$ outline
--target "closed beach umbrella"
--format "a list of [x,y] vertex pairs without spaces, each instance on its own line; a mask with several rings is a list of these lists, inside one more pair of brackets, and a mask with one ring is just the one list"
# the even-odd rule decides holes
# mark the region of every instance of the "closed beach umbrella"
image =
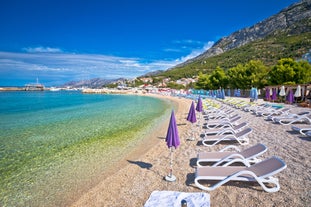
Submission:
[[258,96],[257,89],[253,87],[252,88],[250,92],[250,98],[253,100],[257,100],[258,98]]
[[285,88],[286,87],[282,86],[279,94],[281,96],[285,96],[286,95]]
[[270,100],[270,92],[269,88],[266,88],[266,92],[265,96],[266,100]]
[[195,110],[194,103],[192,100],[192,103],[188,113],[187,120],[188,121],[192,123],[194,123],[198,120],[196,120],[196,115]]
[[231,93],[230,89],[227,89],[227,96],[231,97]]
[[201,112],[203,111],[203,106],[201,97],[199,97],[198,102],[196,106],[196,111]]
[[176,180],[176,178],[173,174],[172,172],[173,160],[172,154],[173,152],[173,147],[176,149],[180,144],[179,136],[176,121],[174,111],[172,111],[170,120],[167,132],[166,139],[166,143],[168,147],[170,150],[170,169],[169,176],[168,174],[165,178],[166,180],[171,182]]
[[253,101],[255,95],[254,92],[254,88],[252,87],[250,91],[250,97]]
[[272,94],[272,98],[273,102],[275,100],[277,100],[277,95],[276,88],[273,88]]
[[287,101],[291,104],[293,103],[294,99],[292,88],[290,88],[289,93],[287,97]]
[[225,99],[225,93],[224,89],[221,89],[221,98],[224,99]]
[[286,96],[286,93],[285,88],[286,87],[282,86],[281,87],[279,94],[281,97]]
[[294,95],[294,97],[301,97],[301,87],[302,86],[298,85],[296,91]]
[[191,141],[195,140],[194,135],[194,131],[193,126],[196,121],[197,121],[196,116],[195,108],[194,106],[194,102],[192,102],[192,103],[189,110],[187,118],[187,121],[191,122],[192,126],[191,124],[191,136],[193,136],[188,139],[191,140],[193,140]]

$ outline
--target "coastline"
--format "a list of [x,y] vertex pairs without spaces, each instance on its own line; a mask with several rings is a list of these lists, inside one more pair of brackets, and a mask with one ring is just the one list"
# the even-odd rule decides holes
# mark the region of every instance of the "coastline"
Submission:
[[[0,205],[19,206],[67,206],[83,194],[85,189],[89,189],[105,177],[103,173],[107,168],[116,163],[140,143],[148,132],[165,119],[170,110],[171,102],[150,97],[134,96],[106,96],[113,99],[112,107],[102,103],[106,98],[101,95],[84,95],[80,93],[71,93],[71,99],[64,93],[46,93],[45,100],[52,105],[38,104],[49,110],[38,110],[34,112],[28,110],[27,103],[33,103],[34,97],[42,98],[42,93],[17,92],[4,94],[10,104],[17,99],[23,100],[21,106],[16,108],[26,111],[27,117],[21,113],[10,115],[11,106],[0,106],[9,113],[8,117],[2,115],[2,121],[8,123],[21,123],[14,128],[7,129],[3,123],[3,130],[1,142],[3,147],[7,145],[14,147],[13,143],[17,143],[21,152],[33,152],[33,154],[28,153],[24,156],[19,156],[26,159],[30,155],[37,159],[28,159],[31,164],[27,165],[22,162],[16,162],[15,171],[7,160],[18,160],[19,153],[15,153],[10,150],[2,152],[1,169],[4,170],[2,183]],[[66,141],[70,142],[71,138],[78,139],[85,137],[96,130],[100,131],[97,137],[105,137],[96,141],[96,133],[91,142],[81,142],[77,145],[73,145],[63,150],[55,150],[59,146],[63,146]],[[48,99],[56,97],[56,102],[65,103],[64,99],[73,104],[73,108],[52,109],[56,104]],[[89,103],[86,107],[75,106],[76,100]],[[42,142],[49,146],[53,146],[53,151],[42,147]],[[17,172],[17,176],[5,176],[11,172]],[[111,133],[106,133],[108,126],[112,129]],[[120,121],[127,122],[125,129]],[[106,120],[110,120],[111,124],[105,125]],[[32,129],[24,133],[23,128]],[[66,110],[65,116],[58,116]],[[47,142],[46,137],[50,138],[51,142]],[[123,108],[113,107],[117,104]],[[117,139],[111,139],[114,134]],[[39,159],[41,154],[46,155]],[[138,109],[141,113],[135,113]],[[50,125],[51,121],[56,124]],[[97,100],[92,104],[92,100]],[[24,116],[28,124],[24,121]],[[19,126],[24,127],[19,130]],[[124,100],[120,103],[119,99]],[[70,111],[75,113],[66,113]],[[86,129],[81,131],[77,129]],[[129,114],[124,116],[121,114]]]
[[[79,199],[70,206],[142,206],[147,198],[147,194],[140,200],[132,199],[135,194],[139,197],[143,195],[138,191],[146,191],[142,182],[151,182],[145,176],[149,177],[148,174],[152,177],[156,174],[160,182],[168,171],[169,163],[162,163],[166,169],[163,171],[158,171],[154,166],[154,154],[157,154],[159,149],[160,151],[158,162],[163,158],[168,160],[169,151],[166,145],[165,140],[167,130],[169,121],[169,116],[167,119],[157,125],[139,144],[125,159],[104,172],[106,178],[99,183],[86,193]],[[152,94],[139,94],[143,96],[151,96],[157,98],[170,100],[174,106],[176,121],[177,119],[178,128],[182,146],[184,143],[184,134],[190,126],[186,121],[186,117],[192,100],[182,98]],[[130,193],[124,190],[131,187],[128,182],[134,182],[139,188],[137,193],[137,189]],[[137,176],[137,180],[132,178],[132,176]],[[126,189],[124,185],[128,186]],[[141,178],[144,180],[139,180]]]
[[[168,121],[159,124],[158,128],[144,140],[152,140],[146,148],[144,144],[139,145],[128,157],[108,172],[108,176],[88,191],[71,205],[72,207],[101,206],[143,206],[148,199],[151,193],[156,190],[162,191],[166,190],[170,191],[191,192],[204,192],[196,187],[193,182],[195,169],[194,167],[197,154],[200,151],[210,151],[218,150],[225,146],[221,144],[212,148],[207,148],[199,144],[198,133],[196,141],[187,141],[187,133],[191,126],[186,120],[191,101],[187,99],[174,97],[158,96],[160,98],[168,98],[177,102],[177,107],[175,114],[178,127],[181,144],[174,152],[173,165],[173,173],[178,179],[174,182],[168,182],[163,179],[168,173],[169,169],[169,151],[164,140],[165,138],[168,125]],[[291,126],[285,126],[269,122],[248,112],[241,111],[240,109],[235,109],[235,112],[241,115],[243,120],[248,122],[249,126],[253,128],[253,133],[249,136],[250,140],[250,145],[238,147],[245,148],[258,143],[263,143],[268,147],[268,151],[262,156],[263,159],[273,156],[278,156],[286,162],[288,168],[274,176],[280,179],[279,180],[281,187],[280,191],[273,193],[268,193],[255,183],[254,184],[239,182],[230,182],[211,192],[205,192],[210,194],[211,206],[290,206],[301,207],[308,206],[311,201],[310,188],[311,190],[310,175],[311,163],[310,159],[311,153],[310,149],[311,143],[309,139],[296,134],[291,131]],[[310,109],[287,105],[284,105],[291,108],[291,112],[295,113]],[[202,128],[198,131],[202,132]]]

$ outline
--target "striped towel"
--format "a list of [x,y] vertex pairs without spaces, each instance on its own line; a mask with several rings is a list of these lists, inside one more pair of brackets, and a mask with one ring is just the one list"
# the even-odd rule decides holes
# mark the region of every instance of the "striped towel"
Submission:
[[181,205],[182,200],[186,200],[187,204],[187,207],[210,207],[210,195],[207,193],[199,193],[201,192],[195,193],[190,193],[171,191],[153,191],[144,206],[145,207],[164,207],[162,206],[169,207],[180,207]]

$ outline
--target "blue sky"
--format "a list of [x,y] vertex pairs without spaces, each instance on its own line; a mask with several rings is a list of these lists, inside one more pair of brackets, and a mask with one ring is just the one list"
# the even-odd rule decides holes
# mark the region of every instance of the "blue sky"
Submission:
[[196,56],[208,49],[214,43],[222,37],[227,36],[239,29],[251,26],[277,13],[299,0],[141,0],[0,0],[0,86],[22,86],[27,83],[39,81],[47,86],[53,86],[62,84],[68,81],[74,81],[95,78],[115,79],[120,77],[133,78],[154,70],[165,70]]

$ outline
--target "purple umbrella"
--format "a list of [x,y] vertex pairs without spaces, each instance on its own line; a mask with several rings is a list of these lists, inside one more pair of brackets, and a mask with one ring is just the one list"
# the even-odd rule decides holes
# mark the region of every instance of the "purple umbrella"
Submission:
[[270,99],[270,92],[269,88],[266,88],[266,92],[265,97],[268,102]]
[[196,107],[196,111],[200,112],[204,111],[203,110],[202,100],[201,97],[199,97],[198,102]]
[[287,97],[287,101],[291,104],[292,104],[294,100],[294,96],[293,93],[292,88],[290,88],[289,93]]
[[167,145],[170,150],[170,173],[164,178],[168,181],[175,181],[176,179],[176,178],[172,173],[172,169],[173,161],[172,157],[173,147],[176,149],[180,144],[179,136],[178,134],[178,130],[174,113],[174,111],[172,111],[169,125],[166,137],[166,141]]
[[197,121],[196,116],[194,104],[194,103],[193,101],[189,110],[188,116],[187,117],[187,121],[192,122],[190,123],[195,123]]
[[273,102],[275,100],[277,100],[277,95],[276,88],[273,88],[272,97]]
[[191,122],[192,123],[191,127],[192,137],[188,139],[191,140],[195,140],[194,135],[193,124],[197,121],[196,117],[195,106],[194,108],[194,103],[193,101],[189,110],[188,116],[187,117],[187,121]]

